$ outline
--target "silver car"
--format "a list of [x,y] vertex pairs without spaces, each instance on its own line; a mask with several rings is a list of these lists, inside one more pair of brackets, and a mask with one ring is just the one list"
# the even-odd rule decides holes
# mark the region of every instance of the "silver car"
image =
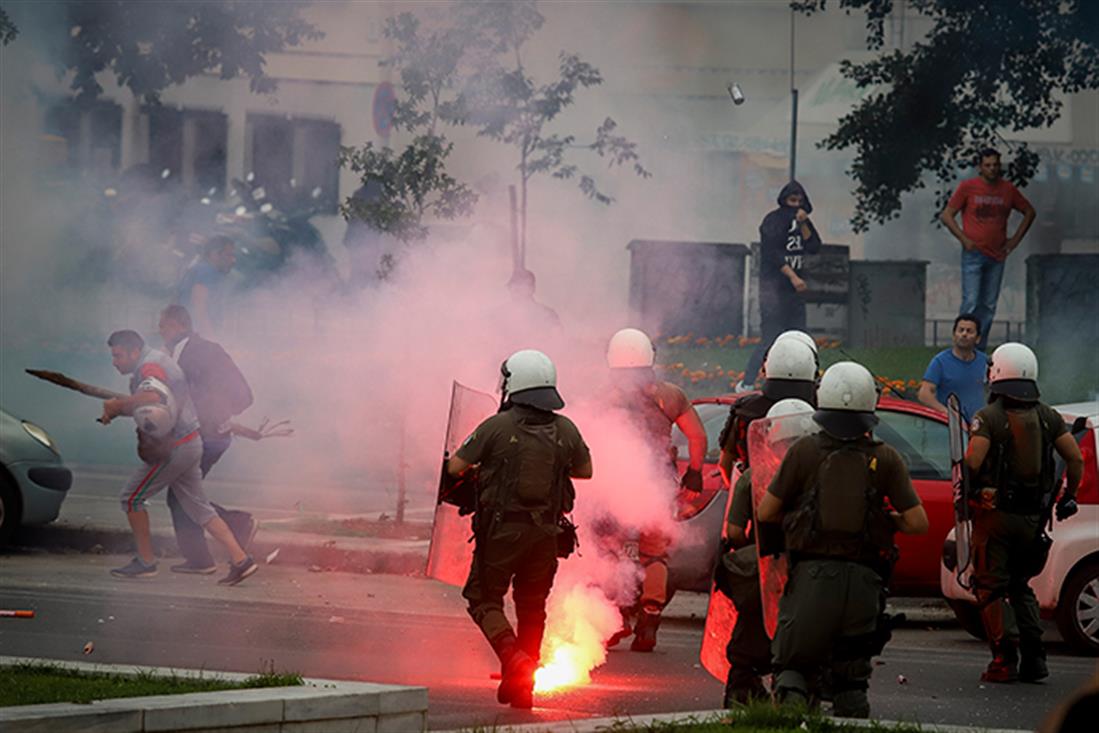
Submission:
[[18,525],[45,524],[57,518],[62,503],[72,484],[72,473],[63,463],[57,446],[45,430],[31,422],[17,418],[0,409],[0,546],[7,544]]

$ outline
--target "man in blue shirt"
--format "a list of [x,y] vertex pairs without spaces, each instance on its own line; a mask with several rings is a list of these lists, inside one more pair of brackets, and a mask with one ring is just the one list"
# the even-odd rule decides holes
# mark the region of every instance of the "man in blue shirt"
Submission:
[[964,312],[955,319],[952,337],[953,345],[937,354],[930,362],[925,372],[918,396],[920,402],[942,413],[947,414],[945,402],[948,395],[954,393],[958,395],[963,417],[967,422],[986,404],[984,385],[988,367],[986,354],[975,347],[980,336],[977,316]]
[[201,257],[185,271],[181,279],[175,302],[186,307],[193,317],[196,330],[209,336],[214,333],[221,324],[226,277],[236,263],[234,240],[221,235],[212,236],[204,245]]

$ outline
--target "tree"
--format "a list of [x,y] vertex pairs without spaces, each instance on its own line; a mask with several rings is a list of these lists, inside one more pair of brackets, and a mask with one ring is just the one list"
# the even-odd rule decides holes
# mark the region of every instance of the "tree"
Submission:
[[[345,218],[362,220],[375,231],[392,235],[404,244],[427,237],[426,218],[452,219],[472,212],[477,196],[468,186],[458,181],[446,171],[446,162],[454,146],[436,129],[447,114],[453,114],[453,102],[446,97],[453,87],[460,63],[473,40],[463,28],[449,25],[425,30],[417,17],[407,12],[386,20],[384,34],[395,43],[396,50],[384,63],[397,69],[403,95],[396,103],[392,117],[393,126],[414,134],[411,141],[401,152],[369,142],[358,148],[343,147],[339,163],[359,175],[365,194],[350,196],[340,207]],[[385,279],[395,264],[391,255],[382,262],[378,275]]]
[[588,197],[602,204],[610,204],[615,199],[599,189],[595,179],[566,158],[571,151],[587,151],[606,161],[609,168],[630,164],[636,174],[646,178],[651,175],[641,164],[636,144],[616,133],[617,123],[608,117],[598,126],[589,142],[579,143],[574,135],[547,132],[547,126],[574,102],[578,91],[601,84],[603,80],[599,70],[575,54],[560,52],[556,79],[540,84],[531,77],[523,63],[524,46],[545,22],[533,0],[500,3],[489,0],[464,0],[456,7],[460,22],[478,30],[482,43],[476,47],[486,51],[477,62],[478,68],[465,82],[450,117],[456,123],[477,126],[478,134],[516,148],[520,188],[519,258],[525,259],[529,181],[536,175],[549,175],[558,179],[577,179],[580,190]]
[[[271,92],[276,82],[264,73],[265,56],[322,36],[314,26],[299,17],[304,2],[257,3],[246,0],[205,1],[201,0],[175,0],[170,3],[107,0],[31,4],[32,21],[42,21],[45,49],[60,73],[75,72],[70,86],[79,102],[93,101],[103,90],[95,75],[108,70],[120,84],[150,103],[156,103],[162,90],[198,74],[215,73],[223,80],[247,75],[253,92]],[[16,28],[1,9],[0,33],[7,44]]]
[[[856,212],[851,223],[858,233],[900,215],[902,194],[924,187],[925,174],[931,173],[938,181],[940,210],[960,169],[971,167],[979,150],[1000,138],[1001,130],[1017,131],[1050,125],[1062,114],[1058,94],[1099,88],[1099,4],[1090,0],[908,0],[907,6],[934,21],[930,33],[906,51],[897,50],[865,63],[842,62],[842,72],[860,87],[873,89],[820,145],[828,150],[856,149],[851,172],[856,181]],[[839,0],[839,8],[866,12],[868,43],[873,49],[883,46],[884,20],[893,12],[894,0]],[[1025,143],[1014,144],[1006,176],[1018,185],[1024,185],[1033,177],[1039,158]],[[802,0],[790,3],[794,9],[809,14],[826,8],[828,0]]]
[[17,37],[18,33],[18,28],[4,10],[0,7],[0,44],[7,45]]

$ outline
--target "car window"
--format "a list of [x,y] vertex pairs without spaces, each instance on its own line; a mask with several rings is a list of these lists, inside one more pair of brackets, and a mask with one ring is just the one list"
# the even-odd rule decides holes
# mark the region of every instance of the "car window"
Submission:
[[[710,403],[703,403],[694,405],[704,426],[707,436],[707,446],[706,463],[715,463],[720,459],[720,446],[717,441],[729,413],[729,405]],[[688,443],[686,437],[677,426],[673,426],[672,435],[672,443],[677,448],[679,457],[685,460],[688,456]]]
[[921,416],[886,410],[878,410],[880,421],[873,434],[892,446],[904,457],[912,478],[934,480],[950,480],[951,469],[947,426],[935,420]]

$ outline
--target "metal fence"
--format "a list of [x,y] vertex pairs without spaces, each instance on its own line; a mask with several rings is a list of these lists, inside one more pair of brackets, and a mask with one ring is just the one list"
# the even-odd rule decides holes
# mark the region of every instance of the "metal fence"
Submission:
[[[1009,341],[1025,341],[1025,321],[996,320],[991,324],[988,342],[992,344],[998,344]],[[926,319],[925,324],[925,343],[929,346],[949,346],[952,342],[952,334],[954,319]]]

